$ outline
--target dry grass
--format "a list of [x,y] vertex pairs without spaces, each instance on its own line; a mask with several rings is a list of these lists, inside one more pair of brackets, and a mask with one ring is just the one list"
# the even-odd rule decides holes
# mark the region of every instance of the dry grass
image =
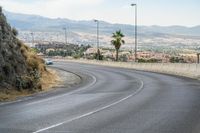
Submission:
[[5,89],[0,89],[1,90],[0,93],[0,102],[5,101],[9,101],[16,100],[16,98],[26,96],[28,96],[32,94],[33,93],[27,90],[18,91],[14,89],[9,89],[11,90]]
[[[47,70],[45,65],[44,60],[37,56],[34,51],[33,51],[27,46],[22,43],[23,42],[18,41],[18,45],[20,48],[20,50],[26,61],[28,72],[30,73],[36,70],[41,74],[41,77],[39,83],[40,88],[42,85],[42,89],[41,91],[47,91],[51,89],[53,87],[59,84],[61,84],[61,81],[56,71],[51,69]],[[19,97],[26,96],[28,96],[32,94],[40,91],[38,87],[38,89],[29,88],[21,89],[20,90],[19,92],[14,86],[13,88],[11,87],[5,88],[0,86],[0,101],[7,101],[14,100]],[[28,74],[26,75],[25,75],[28,80],[28,81],[32,81],[34,82],[32,78]],[[38,86],[33,86],[36,87]]]
[[26,60],[28,67],[29,71],[34,70],[34,69],[39,70],[42,74],[42,72],[46,71],[46,67],[44,63],[44,60],[37,56],[35,52],[33,51],[27,46],[22,43],[19,42],[21,47],[20,48],[22,54]]
[[48,69],[48,71],[43,73],[42,76],[41,80],[42,88],[43,91],[47,91],[51,89],[53,89],[51,88],[60,84],[62,84],[62,80],[61,79],[58,75],[57,71],[56,71],[52,69]]
[[[44,72],[43,71],[41,81],[42,87],[42,91],[47,91],[52,89],[52,87],[56,86],[62,83],[62,82],[58,75],[57,71],[51,69],[47,69],[49,70]],[[24,90],[18,91],[15,89],[13,89],[9,88],[11,89],[0,88],[0,102],[5,101],[12,101],[17,99],[18,98],[26,96],[29,96],[33,94],[39,92],[37,91],[31,91],[27,89],[28,90]]]
[[34,54],[36,53],[30,52],[26,55],[27,59],[26,60],[30,71],[31,70],[35,70],[33,69],[39,70],[42,74],[42,72],[46,71],[46,67],[44,63],[44,60],[40,58],[36,55]]

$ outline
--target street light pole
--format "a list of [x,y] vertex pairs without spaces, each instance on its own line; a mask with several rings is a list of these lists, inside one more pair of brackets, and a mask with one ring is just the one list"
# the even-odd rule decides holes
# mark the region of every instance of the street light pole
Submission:
[[35,33],[31,32],[32,42],[32,47],[34,44],[34,34]]
[[99,20],[95,20],[93,21],[97,23],[97,59],[100,60],[100,56],[99,45]]
[[137,4],[131,4],[132,7],[135,7],[135,62],[137,62]]
[[197,64],[199,64],[200,62],[200,53],[197,53]]
[[67,28],[65,26],[63,29],[65,32],[65,43],[67,46]]

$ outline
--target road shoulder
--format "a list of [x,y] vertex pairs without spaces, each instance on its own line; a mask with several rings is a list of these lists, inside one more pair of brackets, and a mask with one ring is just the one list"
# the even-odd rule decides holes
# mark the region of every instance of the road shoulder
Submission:
[[[43,84],[44,85],[42,90],[40,91],[33,92],[29,92],[25,90],[19,91],[14,91],[8,92],[6,92],[11,94],[9,95],[4,94],[4,92],[0,92],[2,96],[4,96],[5,97],[1,99],[3,100],[0,100],[0,105],[9,103],[22,101],[39,96],[43,96],[57,91],[62,90],[66,91],[72,89],[73,86],[80,84],[82,80],[81,77],[71,72],[63,70],[61,70],[57,68],[49,68],[50,72],[54,74],[56,76],[55,79],[51,79],[49,78],[48,77],[49,81]],[[50,75],[45,75],[46,77]]]

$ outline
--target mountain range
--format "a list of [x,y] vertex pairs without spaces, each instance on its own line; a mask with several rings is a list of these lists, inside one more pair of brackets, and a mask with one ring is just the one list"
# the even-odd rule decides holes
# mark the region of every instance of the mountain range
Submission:
[[[77,32],[94,33],[96,32],[96,23],[92,20],[87,20],[77,21],[68,19],[60,18],[53,19],[37,15],[32,15],[24,14],[9,12],[4,10],[4,14],[6,15],[8,21],[11,25],[19,30],[36,31],[60,31],[65,27],[71,31]],[[198,26],[193,27],[175,26],[138,26],[138,34],[147,35],[152,35],[157,36],[166,34],[175,35],[197,36],[200,36],[200,25]],[[115,31],[121,29],[124,34],[129,36],[134,35],[134,25],[120,24],[112,24],[104,21],[100,21],[100,30],[101,34],[108,35],[109,35]]]

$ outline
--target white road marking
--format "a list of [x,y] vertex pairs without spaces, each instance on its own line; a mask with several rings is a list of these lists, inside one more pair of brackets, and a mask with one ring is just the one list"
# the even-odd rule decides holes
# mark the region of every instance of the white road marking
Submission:
[[70,95],[77,92],[88,88],[94,85],[97,81],[96,77],[90,74],[87,75],[89,75],[94,79],[92,83],[87,86],[83,87],[82,88],[82,89],[75,90],[65,94],[61,95],[46,99],[34,102],[32,102],[25,105],[31,105],[40,103],[49,101],[54,100],[61,97],[65,96]]
[[46,128],[38,130],[38,131],[32,133],[37,133],[48,130],[49,129],[59,126],[65,123],[59,123],[57,124],[56,124]]
[[[75,90],[71,92],[66,94],[61,95],[51,98],[47,99],[34,102],[26,104],[27,105],[31,105],[39,103],[48,101],[56,99],[56,98],[64,96],[69,95],[78,91],[81,91],[79,90]],[[27,97],[25,97],[25,98],[14,101],[0,103],[0,106],[11,104],[17,103],[29,100],[35,97],[29,96]],[[80,90],[82,90],[85,89],[94,85],[97,81],[96,77],[90,74],[87,75],[90,75],[94,80],[92,83],[87,86],[83,87],[84,88]],[[68,72],[70,72],[69,70]],[[43,93],[42,91],[41,93]]]
[[144,85],[143,81],[141,80],[140,79],[141,84],[140,88],[135,92],[122,99],[117,101],[113,103],[98,109],[87,113],[77,117],[71,119],[66,121],[60,122],[62,123],[55,124],[51,126],[38,130],[34,132],[31,133],[38,133],[54,128],[67,123],[71,122],[75,120],[81,119],[82,118],[96,113],[111,107],[124,101],[137,94],[141,91]]

